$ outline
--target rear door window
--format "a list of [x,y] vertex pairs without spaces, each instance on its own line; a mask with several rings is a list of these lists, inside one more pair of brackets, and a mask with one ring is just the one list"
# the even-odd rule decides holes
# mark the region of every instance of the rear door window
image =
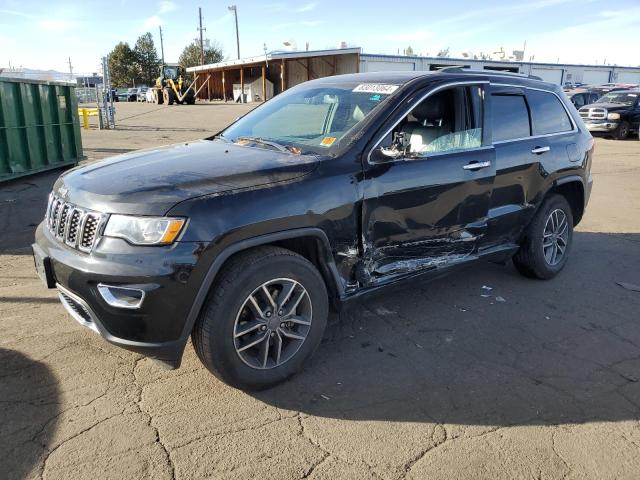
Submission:
[[534,135],[544,135],[571,131],[573,126],[566,111],[558,97],[552,93],[535,90],[528,90],[527,95],[530,108]]
[[492,130],[494,142],[519,139],[529,137],[531,133],[528,108],[524,95],[518,95],[492,94]]

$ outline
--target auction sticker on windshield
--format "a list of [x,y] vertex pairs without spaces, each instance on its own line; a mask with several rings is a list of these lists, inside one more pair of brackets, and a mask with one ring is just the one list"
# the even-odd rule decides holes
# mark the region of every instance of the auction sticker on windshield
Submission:
[[364,84],[360,84],[351,91],[356,92],[371,93],[384,94],[388,95],[392,93],[399,88],[399,85],[383,84],[379,84],[368,83]]

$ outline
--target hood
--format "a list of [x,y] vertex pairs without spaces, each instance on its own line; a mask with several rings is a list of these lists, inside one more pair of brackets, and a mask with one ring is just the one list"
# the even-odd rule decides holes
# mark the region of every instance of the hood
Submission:
[[178,144],[152,150],[144,150],[122,155],[71,170],[59,178],[54,187],[54,192],[67,201],[82,207],[108,213],[152,215],[162,215],[179,202],[200,196],[290,181],[310,173],[317,165],[318,157],[311,155],[295,155],[263,148],[242,146],[218,140],[201,140],[192,143]]
[[632,106],[623,105],[618,103],[606,103],[594,103],[586,105],[580,108],[580,110],[594,108],[603,108],[610,112],[612,112],[624,110],[628,110],[632,108]]

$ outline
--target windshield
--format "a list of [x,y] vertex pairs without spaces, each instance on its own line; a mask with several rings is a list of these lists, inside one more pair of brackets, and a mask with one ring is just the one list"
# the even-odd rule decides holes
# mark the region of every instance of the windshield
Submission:
[[164,72],[164,76],[167,78],[172,79],[176,79],[178,75],[178,68],[176,67],[165,67]]
[[398,85],[367,84],[355,82],[338,82],[324,85],[304,84],[284,92],[247,115],[221,133],[225,140],[265,148],[286,147],[291,153],[331,153],[356,125],[360,124],[375,109],[385,102],[399,87]]
[[635,102],[639,94],[634,92],[612,92],[606,94],[599,99],[596,103],[609,103],[620,104],[628,106],[632,106]]

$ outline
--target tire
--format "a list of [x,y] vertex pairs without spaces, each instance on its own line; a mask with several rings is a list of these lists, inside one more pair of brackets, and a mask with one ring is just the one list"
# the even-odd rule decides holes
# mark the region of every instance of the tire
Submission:
[[174,91],[173,90],[169,88],[165,88],[164,90],[163,88],[163,99],[165,104],[170,105],[174,104],[176,100],[176,96]]
[[617,140],[623,140],[627,138],[629,134],[629,123],[625,121],[623,121],[614,132],[614,138]]
[[[296,253],[279,247],[265,246],[235,255],[224,268],[213,285],[192,333],[192,341],[198,356],[207,369],[224,382],[234,387],[247,390],[258,390],[268,388],[284,381],[300,370],[313,354],[321,341],[326,326],[328,313],[328,297],[323,278],[311,262]],[[281,293],[287,300],[282,302],[283,317],[276,307],[270,315],[270,303],[262,288],[263,285],[276,301]],[[279,283],[286,284],[293,289],[288,298],[284,287],[278,288]],[[258,307],[253,306],[250,297],[254,298]],[[295,316],[286,316],[291,308]],[[286,317],[296,321],[287,324]]]
[[[546,199],[525,231],[523,242],[513,258],[514,264],[519,273],[529,278],[550,279],[557,275],[563,268],[567,261],[571,249],[573,233],[573,219],[571,209],[567,201],[563,196],[556,194]],[[555,224],[558,228],[554,229],[554,221],[550,216],[555,214]],[[557,246],[556,255],[554,258],[554,241]],[[566,223],[566,235],[562,235]],[[556,229],[556,235],[549,233]],[[543,247],[543,238],[545,244],[551,246]],[[560,247],[564,242],[564,250]]]
[[188,96],[185,101],[186,104],[190,105],[194,105],[196,101],[196,100],[195,96]]
[[162,94],[161,93],[160,95],[161,91],[157,89],[155,89],[153,93],[154,101],[155,103],[159,105],[164,103],[164,99]]

